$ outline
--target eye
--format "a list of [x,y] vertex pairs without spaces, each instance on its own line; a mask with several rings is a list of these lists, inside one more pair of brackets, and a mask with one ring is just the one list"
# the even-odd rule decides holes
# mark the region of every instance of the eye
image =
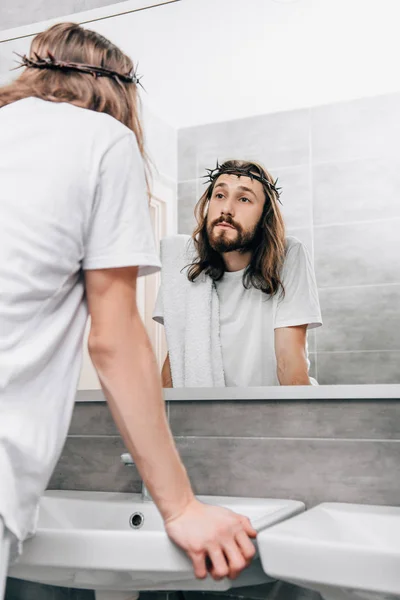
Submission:
[[220,199],[224,197],[225,196],[221,193],[216,193],[215,197],[218,199]]
[[243,201],[243,203],[249,203],[250,201],[250,199],[246,197],[242,197],[238,200]]

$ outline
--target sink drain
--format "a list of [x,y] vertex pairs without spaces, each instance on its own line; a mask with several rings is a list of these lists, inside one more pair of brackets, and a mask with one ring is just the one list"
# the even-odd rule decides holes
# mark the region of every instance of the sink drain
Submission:
[[129,521],[130,527],[134,529],[138,529],[141,528],[144,522],[144,518],[143,514],[139,512],[135,512],[130,516]]

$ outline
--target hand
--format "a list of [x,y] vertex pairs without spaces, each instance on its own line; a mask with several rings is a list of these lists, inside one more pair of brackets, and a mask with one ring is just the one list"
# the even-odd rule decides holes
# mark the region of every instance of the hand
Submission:
[[195,499],[189,503],[182,513],[166,520],[165,525],[166,531],[171,540],[184,550],[192,561],[196,578],[203,579],[208,575],[207,562],[210,566],[209,571],[213,578],[217,580],[227,577],[235,579],[243,569],[249,565],[255,554],[255,548],[249,538],[255,538],[257,533],[253,528],[248,518],[221,507],[204,504]]

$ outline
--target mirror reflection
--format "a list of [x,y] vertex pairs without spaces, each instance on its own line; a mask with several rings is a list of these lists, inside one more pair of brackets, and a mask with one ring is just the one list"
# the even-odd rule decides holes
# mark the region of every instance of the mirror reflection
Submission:
[[[399,9],[395,1],[300,0],[289,2],[274,0],[185,0],[84,24],[112,40],[137,62],[145,91],[141,91],[146,148],[153,163],[150,210],[157,245],[161,243],[163,271],[139,281],[138,302],[162,371],[165,386],[244,386],[306,384],[400,383],[400,360],[400,249],[399,156],[400,100],[396,61],[400,44],[396,29]],[[9,40],[0,45],[1,82],[11,78],[12,52],[27,53],[31,38]],[[81,387],[96,387],[95,375],[87,362],[81,380]]]

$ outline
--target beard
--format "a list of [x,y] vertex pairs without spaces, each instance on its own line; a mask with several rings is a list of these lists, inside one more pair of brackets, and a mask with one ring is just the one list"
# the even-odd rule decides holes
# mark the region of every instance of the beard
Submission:
[[[258,225],[254,226],[251,230],[244,230],[242,226],[234,221],[231,217],[227,216],[227,217],[217,219],[210,224],[207,224],[207,235],[209,243],[212,249],[220,254],[229,252],[238,251],[242,253],[252,249],[254,239],[257,233]],[[233,230],[216,229],[216,225],[222,222],[225,222],[234,227],[236,231],[236,235],[233,237],[229,232]]]

